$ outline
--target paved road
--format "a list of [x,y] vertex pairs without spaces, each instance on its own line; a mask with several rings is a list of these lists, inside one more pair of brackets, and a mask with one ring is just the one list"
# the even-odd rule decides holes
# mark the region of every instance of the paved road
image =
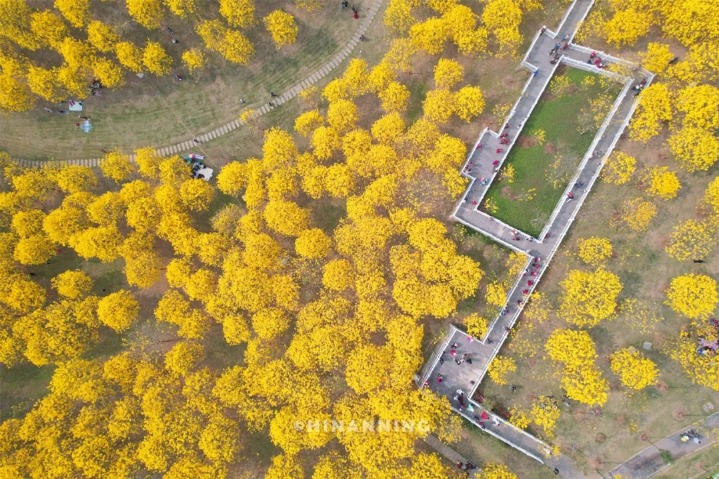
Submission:
[[[674,461],[716,443],[716,438],[706,436],[715,436],[719,429],[719,413],[715,413],[697,424],[685,427],[656,442],[633,456],[622,464],[614,468],[610,473],[615,476],[620,476],[624,479],[647,479],[668,466],[661,457],[661,451],[668,451]],[[692,441],[682,442],[680,436],[689,429],[694,429],[704,437],[699,444]]]

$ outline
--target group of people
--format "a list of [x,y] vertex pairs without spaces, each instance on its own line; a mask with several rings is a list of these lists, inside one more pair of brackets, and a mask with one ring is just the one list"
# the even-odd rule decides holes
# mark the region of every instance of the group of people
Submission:
[[201,155],[191,154],[184,157],[185,162],[187,163],[190,168],[191,172],[192,178],[197,179],[205,179],[205,176],[199,171],[205,168],[203,161],[205,157]]
[[93,96],[98,95],[100,95],[100,91],[103,87],[103,86],[100,80],[96,79],[94,79],[92,83],[88,86],[89,90]]
[[709,324],[716,329],[716,333],[709,334],[710,338],[703,336],[698,336],[698,342],[697,353],[702,356],[707,355],[711,355],[715,354],[719,349],[719,342],[716,338],[719,334],[719,321],[714,317],[709,319]]
[[465,463],[461,462],[457,462],[457,465],[456,463],[457,468],[463,471],[470,471],[475,469],[478,467],[473,464],[469,462]]
[[638,84],[634,85],[633,89],[635,92],[634,96],[638,96],[641,92],[645,87],[647,83],[647,78],[643,78]]
[[[569,33],[566,33],[560,42],[555,43],[554,47],[550,50],[549,54],[552,58],[550,61],[551,64],[556,64],[559,60],[561,55],[559,50],[568,50],[570,42],[570,37]],[[535,74],[539,71],[537,70]]]
[[[353,4],[352,6],[353,16],[354,20],[359,18],[358,11],[357,7]],[[341,1],[341,7],[344,9],[349,7],[349,1],[345,0]]]
[[588,64],[591,64],[600,69],[605,68],[608,64],[604,63],[598,53],[594,51],[592,51],[589,56],[589,58],[587,61]]
[[[482,411],[479,416],[474,415],[473,418],[479,424],[480,428],[485,429],[485,422],[490,420],[490,416],[486,411]],[[492,422],[495,427],[499,427],[501,424],[496,416],[491,417]]]

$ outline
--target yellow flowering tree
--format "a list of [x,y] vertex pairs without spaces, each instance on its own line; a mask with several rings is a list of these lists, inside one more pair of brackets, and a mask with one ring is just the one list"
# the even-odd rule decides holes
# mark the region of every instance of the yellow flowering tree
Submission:
[[426,117],[431,121],[439,124],[447,122],[450,118],[454,111],[454,96],[449,90],[443,89],[439,89],[428,92],[423,103],[423,110]]
[[652,23],[652,18],[643,12],[639,12],[633,8],[628,8],[617,11],[604,25],[603,33],[609,43],[618,46],[629,44],[634,44],[639,38],[644,36],[648,33]]
[[651,42],[647,46],[647,51],[641,54],[643,67],[648,70],[655,73],[661,73],[669,66],[669,62],[674,58],[674,54],[670,50],[668,44]]
[[707,275],[695,274],[687,274],[673,278],[667,291],[667,304],[675,311],[691,319],[705,319],[714,311],[719,300],[719,294],[717,291],[717,284],[715,280]]
[[684,115],[682,122],[685,127],[692,127],[704,129],[708,131],[713,131],[719,128],[719,88],[712,85],[697,85],[681,89],[677,97],[677,110]]
[[384,89],[380,91],[378,95],[383,109],[387,112],[401,112],[406,109],[409,98],[411,94],[408,88],[402,83],[395,81],[391,81]]
[[613,253],[612,244],[608,238],[600,237],[590,237],[578,241],[578,254],[580,259],[585,263],[592,266],[596,266],[604,262],[611,257]]
[[664,124],[673,118],[671,93],[668,86],[662,83],[654,83],[643,90],[639,99],[639,104],[636,112],[633,116],[630,125],[630,135],[632,139],[646,142],[653,137],[657,135]]
[[61,296],[71,299],[77,299],[87,294],[93,286],[93,281],[87,274],[81,271],[65,271],[52,279],[51,283],[53,287]]
[[455,113],[458,117],[466,122],[469,122],[476,117],[483,111],[485,103],[483,95],[479,87],[473,86],[465,86],[455,93],[453,97],[453,105]]
[[616,300],[622,288],[619,278],[613,273],[600,268],[593,272],[588,272],[577,270],[570,271],[566,279],[560,283],[563,292],[559,315],[569,322],[581,327],[590,327],[595,326],[601,321],[614,315],[617,305]]
[[116,331],[121,332],[126,330],[137,320],[140,308],[139,304],[132,294],[126,290],[122,290],[108,295],[100,300],[97,307],[97,312],[98,318],[102,323]]
[[500,385],[504,385],[508,384],[506,376],[516,371],[517,367],[513,358],[506,356],[496,356],[489,366],[488,373],[490,378],[496,383]]
[[618,376],[624,386],[636,390],[640,390],[648,386],[656,384],[659,371],[655,363],[649,359],[644,357],[637,351],[633,348],[625,348],[614,352],[610,357],[610,365],[612,372]]
[[552,332],[545,345],[545,350],[552,360],[563,364],[564,370],[561,382],[569,398],[573,399],[588,405],[603,405],[608,400],[609,383],[604,379],[594,363],[597,355],[594,343],[588,333],[582,330],[573,330],[559,329]]
[[482,470],[481,479],[518,479],[516,475],[504,464],[490,463],[486,464]]
[[667,254],[678,261],[699,260],[707,258],[710,254],[716,243],[714,236],[716,232],[716,227],[707,221],[698,221],[691,219],[674,226],[671,236],[671,243],[664,248]]
[[274,10],[263,19],[266,28],[271,35],[274,42],[277,48],[287,45],[291,45],[295,43],[297,38],[298,30],[294,17],[290,14],[281,10]]
[[172,57],[170,57],[160,43],[156,42],[148,42],[143,51],[142,61],[147,70],[156,75],[160,76],[168,74],[172,67],[173,62]]
[[203,52],[194,48],[189,50],[184,51],[182,55],[182,61],[186,68],[192,73],[203,68],[206,63],[206,58]]
[[693,382],[716,391],[719,390],[719,364],[716,360],[716,356],[712,355],[698,353],[696,344],[696,340],[684,332],[680,337],[676,347],[671,350],[670,354],[673,360],[677,361],[686,372]]
[[533,404],[528,414],[529,419],[538,427],[542,429],[544,435],[550,439],[554,437],[554,431],[561,412],[558,406],[555,398],[544,396],[539,396]]
[[717,177],[708,185],[703,197],[703,203],[710,208],[711,213],[715,215],[719,215],[719,177]]
[[440,59],[434,67],[434,77],[435,87],[441,89],[450,89],[458,82],[462,81],[464,73],[464,69],[460,63],[454,60],[446,59]]
[[646,172],[644,179],[648,184],[647,190],[651,195],[659,197],[663,199],[672,199],[676,197],[681,188],[681,184],[675,172],[669,171],[667,167],[653,167]]
[[685,170],[691,172],[708,170],[719,158],[719,139],[711,132],[702,128],[686,126],[680,130],[669,138],[668,142],[671,152]]
[[611,184],[620,185],[628,183],[632,176],[636,168],[636,159],[633,157],[623,152],[616,151],[611,154],[602,170],[601,176],[604,181]]
[[495,281],[487,285],[487,287],[485,295],[485,299],[488,304],[495,306],[502,306],[506,303],[507,297],[507,291],[505,287],[500,283]]
[[483,338],[488,330],[488,323],[487,319],[483,317],[476,313],[474,313],[464,318],[464,324],[467,329],[468,334],[474,337],[479,338]]
[[482,16],[482,20],[489,33],[493,36],[499,48],[498,55],[513,54],[521,44],[523,38],[519,30],[523,15],[520,6],[513,0],[490,0],[485,6]]
[[646,230],[657,212],[656,206],[650,202],[638,197],[633,199],[627,200],[622,204],[621,217],[622,219],[630,229],[636,232],[642,232]]
[[161,0],[126,0],[127,11],[134,20],[146,28],[151,30],[159,28],[164,18],[165,11],[164,13],[163,5]]
[[295,249],[298,254],[303,257],[313,259],[317,259],[325,257],[329,252],[331,248],[331,240],[320,228],[312,228],[304,231],[299,235],[295,241]]

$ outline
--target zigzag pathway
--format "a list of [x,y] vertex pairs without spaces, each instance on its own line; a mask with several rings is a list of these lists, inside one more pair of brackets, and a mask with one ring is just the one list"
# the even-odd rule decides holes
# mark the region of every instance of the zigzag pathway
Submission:
[[[455,328],[451,328],[447,337],[424,368],[419,383],[452,400],[458,390],[463,390],[468,398],[472,398],[492,361],[504,343],[520,315],[528,296],[532,293],[562,241],[597,178],[607,157],[614,147],[637,105],[630,89],[634,79],[611,74],[603,70],[597,72],[613,76],[624,83],[624,87],[573,179],[557,205],[547,227],[536,239],[478,210],[483,197],[506,157],[510,147],[499,145],[499,134],[484,130],[477,142],[478,148],[471,152],[462,173],[471,179],[471,184],[452,215],[453,218],[511,248],[527,255],[528,261],[509,293],[503,312],[492,321],[484,338],[478,340]],[[518,138],[524,122],[531,113],[558,65],[551,65],[547,54],[558,40],[566,34],[572,37],[592,6],[594,1],[575,0],[569,8],[562,23],[556,33],[543,29],[532,44],[522,65],[534,73],[506,122],[503,131],[508,133],[512,143]],[[470,407],[458,409],[459,405],[452,402],[455,411],[490,434],[538,461],[559,470],[563,477],[578,479],[585,476],[567,456],[550,457],[548,444],[513,426],[470,400]],[[563,51],[562,62],[577,68],[594,69],[586,64],[589,49],[574,45]],[[473,360],[471,364],[456,365],[448,353],[448,344],[457,344],[457,355],[470,354]],[[621,60],[599,54],[606,62],[627,64]],[[574,189],[574,183],[584,183],[584,188]],[[649,82],[654,76],[644,71]],[[445,362],[440,359],[444,352]]]

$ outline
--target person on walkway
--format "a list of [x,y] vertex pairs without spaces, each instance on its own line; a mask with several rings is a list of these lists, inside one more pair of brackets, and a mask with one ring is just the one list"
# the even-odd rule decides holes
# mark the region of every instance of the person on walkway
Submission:
[[561,44],[559,43],[555,43],[554,47],[550,50],[549,55],[550,56],[551,56],[561,48]]
[[436,382],[439,384],[441,384],[443,380],[443,376],[440,374],[439,373],[436,377]]
[[570,36],[570,34],[569,33],[565,33],[565,34],[562,39],[562,42],[567,42],[569,40]]
[[358,11],[357,9],[353,7],[353,17],[354,19],[358,19],[359,18]]

